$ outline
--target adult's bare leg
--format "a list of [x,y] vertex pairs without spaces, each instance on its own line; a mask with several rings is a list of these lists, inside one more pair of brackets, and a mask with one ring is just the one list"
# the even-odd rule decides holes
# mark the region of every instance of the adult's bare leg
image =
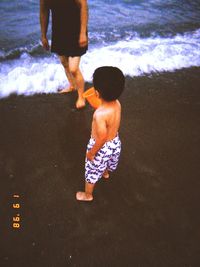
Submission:
[[79,67],[80,61],[80,57],[69,57],[69,71],[71,75],[72,75],[76,85],[76,87],[78,90],[78,98],[76,102],[76,106],[77,108],[81,108],[85,106],[85,99],[83,98],[84,88],[84,79]]
[[74,79],[71,73],[70,74],[69,65],[69,57],[63,56],[59,56],[62,66],[63,65],[65,72],[66,75],[69,83],[69,87],[65,88],[60,91],[60,93],[67,93],[72,91],[76,89],[76,84]]

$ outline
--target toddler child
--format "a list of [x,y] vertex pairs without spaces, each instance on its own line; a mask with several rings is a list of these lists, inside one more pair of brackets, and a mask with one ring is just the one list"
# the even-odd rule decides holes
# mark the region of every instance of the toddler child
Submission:
[[121,106],[118,99],[124,89],[125,79],[121,70],[115,67],[106,66],[96,69],[93,75],[93,84],[97,95],[101,100],[101,105],[96,110],[93,115],[91,136],[87,148],[85,166],[85,192],[76,192],[76,199],[80,201],[93,201],[93,192],[95,184],[102,176],[105,178],[109,178],[109,172],[114,171],[117,167],[121,150],[121,142],[118,133],[121,117]]

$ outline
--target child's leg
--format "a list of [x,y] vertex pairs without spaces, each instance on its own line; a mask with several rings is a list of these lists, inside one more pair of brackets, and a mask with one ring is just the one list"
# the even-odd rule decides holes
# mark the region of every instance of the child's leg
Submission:
[[93,199],[93,192],[95,184],[90,183],[86,182],[85,183],[85,192],[77,192],[76,195],[76,199],[80,201],[92,201]]
[[109,177],[109,172],[114,172],[112,171],[116,170],[119,160],[121,149],[121,142],[118,136],[111,141],[110,142],[110,146],[111,156],[107,162],[106,165],[107,163],[106,169],[103,174],[103,178],[108,179]]
[[103,178],[108,179],[109,178],[109,174],[108,169],[106,169],[103,174]]

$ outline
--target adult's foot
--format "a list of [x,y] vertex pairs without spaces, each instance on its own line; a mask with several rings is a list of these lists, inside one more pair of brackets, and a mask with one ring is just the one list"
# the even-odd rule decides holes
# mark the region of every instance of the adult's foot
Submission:
[[76,108],[79,109],[84,108],[86,104],[85,103],[85,99],[82,97],[78,97],[78,100],[76,102]]
[[73,91],[76,90],[73,86],[69,86],[68,88],[65,88],[58,91],[60,94],[68,93]]
[[89,194],[87,194],[84,192],[77,192],[76,195],[76,199],[79,201],[92,201],[93,200],[93,196]]

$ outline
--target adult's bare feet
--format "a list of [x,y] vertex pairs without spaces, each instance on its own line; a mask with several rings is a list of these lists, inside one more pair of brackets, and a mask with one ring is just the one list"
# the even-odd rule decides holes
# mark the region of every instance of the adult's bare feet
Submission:
[[62,94],[71,92],[75,90],[77,90],[72,86],[68,86],[70,87],[59,90],[59,93]]
[[76,199],[79,201],[92,201],[93,200],[93,196],[89,194],[87,194],[84,192],[77,192],[76,195]]
[[84,108],[86,104],[85,103],[85,99],[84,98],[79,96],[77,101],[76,102],[76,108],[79,109]]

